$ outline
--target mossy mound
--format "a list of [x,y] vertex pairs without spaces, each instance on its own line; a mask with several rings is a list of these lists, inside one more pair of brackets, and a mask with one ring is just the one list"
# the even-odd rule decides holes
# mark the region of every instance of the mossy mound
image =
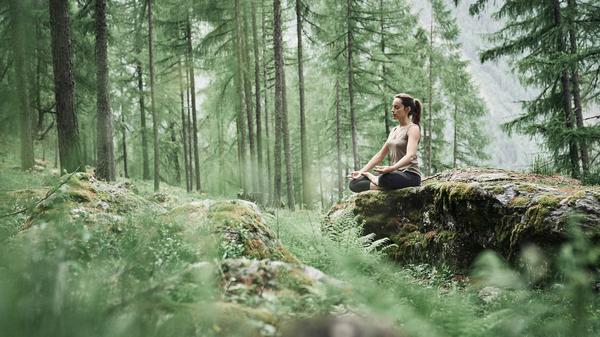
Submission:
[[61,177],[62,184],[57,189],[49,189],[33,209],[29,210],[27,219],[24,224],[22,229],[26,229],[35,225],[51,223],[57,221],[80,221],[86,224],[95,226],[123,222],[123,217],[134,212],[140,212],[151,209],[160,210],[159,206],[137,195],[131,191],[131,184],[125,183],[107,183],[96,179],[91,173],[80,172]]
[[215,324],[220,335],[228,336],[232,333],[243,331],[245,336],[280,336],[281,329],[289,320],[295,318],[299,315],[307,317],[322,313],[323,307],[331,310],[340,303],[342,297],[334,295],[345,291],[340,282],[309,266],[265,259],[260,260],[241,258],[223,260],[220,266],[220,279],[218,283],[222,293],[222,302],[217,302],[216,306],[220,319]]
[[485,249],[494,250],[509,260],[514,260],[521,247],[531,242],[548,251],[552,251],[566,239],[566,230],[571,214],[581,214],[580,225],[592,240],[600,240],[600,214],[599,187],[583,187],[576,180],[558,176],[552,177],[494,169],[472,168],[446,171],[424,182],[423,186],[392,191],[368,191],[354,195],[331,209],[324,220],[324,231],[335,227],[341,215],[350,213],[355,215],[359,223],[364,224],[364,233],[374,233],[379,237],[388,237],[399,247],[390,252],[394,259],[403,262],[426,262],[436,264],[448,264],[462,271],[468,269],[474,258]]
[[250,202],[239,200],[225,200],[219,201],[203,200],[188,203],[175,208],[163,215],[163,220],[181,225],[187,237],[192,237],[206,234],[207,232],[218,235],[215,241],[219,246],[219,253],[221,258],[233,258],[244,257],[252,259],[269,259],[295,263],[299,262],[276,238],[275,234],[267,227],[266,223],[256,205]]
[[266,259],[262,260],[241,258],[237,259],[224,259],[221,265],[222,276],[220,285],[223,290],[223,297],[228,301],[260,308],[287,307],[291,310],[287,314],[292,314],[294,310],[300,308],[307,313],[311,310],[307,307],[311,301],[322,300],[333,300],[324,298],[328,289],[342,289],[340,282],[326,275],[318,269],[306,265]]

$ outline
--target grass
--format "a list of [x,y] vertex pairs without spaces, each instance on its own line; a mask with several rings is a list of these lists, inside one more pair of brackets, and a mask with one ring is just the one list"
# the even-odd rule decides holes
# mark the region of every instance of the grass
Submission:
[[[350,217],[342,228],[348,228],[332,238],[321,234],[321,214],[315,211],[267,210],[268,225],[283,245],[304,264],[317,268],[338,281],[338,286],[325,289],[315,288],[284,275],[275,287],[307,287],[299,296],[281,290],[278,301],[266,302],[250,295],[229,303],[218,280],[220,255],[218,250],[205,249],[211,244],[202,242],[202,232],[193,238],[186,237],[180,223],[165,221],[156,213],[132,210],[117,229],[111,225],[95,226],[74,221],[38,226],[20,234],[16,230],[26,215],[0,218],[0,276],[0,331],[8,332],[7,336],[267,336],[278,334],[273,325],[281,324],[281,318],[294,319],[332,312],[352,312],[367,321],[385,321],[409,336],[595,336],[600,333],[600,301],[591,288],[592,281],[589,268],[597,263],[600,252],[577,231],[573,231],[571,241],[564,246],[556,264],[560,269],[559,276],[540,286],[539,280],[544,258],[535,251],[529,251],[520,268],[510,267],[491,252],[480,257],[471,275],[460,279],[444,266],[416,265],[401,266],[390,262],[385,255],[386,241],[377,241],[361,232]],[[49,188],[58,182],[57,177],[3,170],[0,181],[2,193],[23,189]],[[204,196],[190,196],[175,188],[167,188],[169,198],[180,203]],[[153,198],[153,193],[142,183],[134,181],[139,187],[138,194],[145,198]],[[3,212],[27,205],[28,199],[3,206]],[[486,291],[492,294],[489,302],[481,295]],[[263,292],[261,287],[253,289],[253,294]]]

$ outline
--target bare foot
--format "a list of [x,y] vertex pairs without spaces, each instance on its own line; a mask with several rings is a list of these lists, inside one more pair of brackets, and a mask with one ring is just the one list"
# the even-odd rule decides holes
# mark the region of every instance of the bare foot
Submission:
[[374,185],[377,186],[379,185],[379,176],[373,175],[372,173],[368,172],[364,172],[363,175],[364,176]]

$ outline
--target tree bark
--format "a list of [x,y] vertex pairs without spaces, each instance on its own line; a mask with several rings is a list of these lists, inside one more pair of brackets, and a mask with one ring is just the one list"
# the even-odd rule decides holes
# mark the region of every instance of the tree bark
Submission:
[[431,148],[432,126],[432,117],[433,111],[432,107],[433,103],[433,56],[433,36],[434,14],[433,1],[431,5],[430,38],[429,61],[429,92],[428,113],[427,128],[425,128],[425,138],[426,142],[425,155],[425,174],[430,177],[432,170],[432,153]]
[[141,138],[142,152],[142,178],[145,180],[150,180],[150,175],[149,160],[147,135],[145,103],[144,94],[143,79],[142,64],[140,60],[136,60],[136,70],[138,82],[138,92],[139,98],[140,118]]
[[125,115],[125,111],[121,105],[121,112],[122,134],[122,142],[123,162],[124,177],[129,179],[128,168],[127,144],[127,139],[126,135],[127,131]]
[[[383,18],[384,11],[384,7],[383,0],[380,0],[379,8],[380,12],[380,33],[381,37],[380,42],[380,50],[384,59],[385,57],[385,40],[384,17]],[[390,123],[388,115],[389,111],[389,108],[386,101],[385,90],[383,90],[382,93],[383,94],[382,101],[384,113],[383,118],[384,116],[384,123],[385,131],[384,136],[387,137],[390,131]],[[382,77],[382,81],[385,81],[387,77],[387,70],[385,64],[385,60],[381,66]]]
[[265,139],[267,171],[267,191],[271,192],[273,187],[272,170],[271,151],[270,134],[269,130],[270,122],[269,124],[268,94],[269,90],[267,72],[267,50],[266,38],[267,34],[266,25],[266,20],[267,16],[266,7],[263,1],[262,10],[262,18],[261,22],[262,34],[262,43],[263,47],[262,51],[263,59],[263,66],[264,96],[264,109],[265,131]]
[[191,184],[189,168],[188,155],[188,148],[187,124],[185,111],[184,94],[183,77],[181,69],[181,60],[178,65],[179,84],[181,107],[181,128],[183,148],[184,160],[184,168],[186,183],[186,190],[188,193],[191,192]]
[[24,9],[20,0],[12,0],[10,6],[14,22],[12,33],[14,52],[16,92],[17,106],[19,114],[20,128],[20,149],[21,169],[26,170],[31,169],[34,165],[34,155],[31,106],[30,106],[27,87],[27,82],[28,74],[25,65],[25,36],[24,32],[25,26],[25,18]]
[[250,150],[250,175],[251,185],[255,191],[258,189],[258,183],[256,178],[257,172],[256,165],[257,161],[255,137],[253,116],[252,109],[253,105],[252,98],[252,89],[249,72],[248,40],[247,35],[248,29],[245,17],[241,14],[240,19],[244,21],[240,23],[243,25],[240,37],[241,44],[242,66],[242,72],[244,95],[244,101],[248,131],[248,143]]
[[[284,63],[283,56],[283,48],[280,53],[281,61],[280,63],[281,67],[281,73],[280,73],[282,85],[281,89],[282,109],[281,125],[282,131],[282,135],[284,146],[284,154],[286,170],[286,183],[288,207],[291,211],[295,210],[295,201],[293,179],[293,171],[290,140],[288,118],[286,91],[286,84]],[[284,44],[281,42],[280,47]]]
[[310,186],[309,182],[310,172],[310,167],[308,157],[308,151],[307,134],[305,116],[305,99],[304,86],[303,63],[303,45],[302,41],[303,27],[303,21],[301,4],[301,0],[296,0],[295,6],[296,4],[297,38],[297,58],[298,62],[299,94],[300,122],[301,167],[302,173],[302,202],[301,206],[308,208],[311,208]]
[[193,149],[192,143],[193,143],[191,122],[192,118],[191,112],[190,87],[190,74],[186,67],[186,89],[187,111],[187,135],[188,151],[187,155],[188,159],[188,171],[190,175],[189,190],[192,191],[193,189],[194,181],[193,158],[193,152],[192,147]]
[[194,60],[192,46],[192,39],[191,22],[189,16],[188,16],[186,24],[187,40],[187,49],[189,65],[188,66],[190,77],[191,104],[192,110],[192,121],[193,145],[194,159],[195,181],[197,191],[202,191],[200,175],[200,164],[198,144],[197,110],[196,106],[195,85],[195,81]]
[[[37,42],[36,53],[36,93],[36,104],[37,115],[36,138],[41,135],[44,128],[44,120],[45,114],[42,108],[41,97],[42,88],[41,87],[42,65],[42,48],[40,40],[42,39],[40,31],[41,31],[41,24],[36,24],[36,38]],[[43,154],[45,150],[44,143],[42,144]]]
[[153,120],[153,134],[154,156],[154,191],[158,193],[160,186],[160,162],[159,139],[158,129],[159,125],[158,116],[155,106],[154,79],[154,55],[153,28],[152,5],[152,0],[148,0],[147,12],[148,22],[148,37],[149,59],[150,94],[151,104],[151,113]]
[[[572,100],[572,96],[570,91],[568,71],[566,67],[561,70],[560,76],[561,84],[561,90],[566,129],[574,130],[574,116],[571,104]],[[579,158],[576,141],[570,136],[568,140],[569,148],[569,155],[571,167],[571,176],[577,179],[580,175]],[[561,15],[560,2],[556,0],[554,2],[554,13],[555,25],[560,28],[561,25]],[[566,53],[566,46],[563,34],[559,33],[557,37],[557,47],[559,53]]]
[[253,42],[255,79],[255,106],[256,128],[256,143],[257,165],[257,169],[259,192],[264,192],[263,154],[262,141],[261,116],[261,96],[260,73],[259,50],[259,44],[256,19],[256,0],[252,0],[251,5],[252,27]]
[[456,168],[457,162],[457,155],[458,151],[457,144],[457,130],[458,130],[457,126],[458,122],[457,117],[457,107],[455,104],[454,108],[453,121],[454,126],[453,143],[453,168]]
[[175,129],[175,123],[176,122],[172,121],[169,124],[170,134],[171,132],[170,138],[171,136],[172,148],[174,149],[172,152],[172,158],[174,166],[176,176],[175,178],[175,182],[179,185],[181,181],[181,174],[178,153],[177,148],[176,143],[177,145],[177,141]]
[[74,107],[74,83],[72,69],[72,52],[71,39],[69,25],[69,11],[68,0],[49,0],[49,6],[51,33],[52,54],[54,74],[54,79],[59,150],[60,166],[61,171],[65,170],[70,172],[82,169],[81,152],[78,125]]
[[247,181],[248,176],[246,150],[246,129],[243,121],[244,119],[243,112],[245,108],[244,81],[244,67],[242,45],[243,41],[242,34],[240,0],[236,0],[235,3],[235,37],[236,45],[235,49],[236,57],[237,69],[234,80],[238,98],[238,105],[236,108],[236,124],[238,135],[238,151],[239,163],[240,179],[243,192],[247,192],[249,185]]
[[280,0],[273,0],[274,15],[273,38],[274,50],[275,72],[275,133],[274,156],[274,182],[273,205],[275,207],[281,207],[281,163],[282,127],[283,104],[282,97],[283,88],[282,75],[283,64],[281,26],[281,7]]
[[356,119],[355,115],[354,106],[353,79],[353,41],[354,43],[353,33],[352,16],[353,18],[352,0],[347,0],[347,61],[349,106],[351,130],[353,161],[354,169],[358,170],[360,165],[360,161],[358,156],[357,133]]
[[[573,64],[571,70],[571,82],[573,89],[574,112],[576,120],[576,124],[578,129],[584,128],[583,119],[583,113],[581,95],[581,89],[580,91],[578,64]],[[589,149],[586,141],[583,140],[579,142],[579,147],[583,173],[584,177],[589,175]],[[575,28],[575,18],[570,17],[569,22],[569,30],[570,52],[574,57],[578,52],[577,40],[577,36]],[[572,16],[577,14],[577,5],[575,0],[567,0],[567,7]]]
[[107,55],[107,39],[108,37],[106,17],[106,0],[95,0],[95,27],[96,39],[95,43],[96,57],[96,65],[97,121],[96,125],[97,131],[97,152],[96,175],[99,180],[115,181],[115,170],[112,117],[112,113],[110,105],[109,86],[108,64]]
[[340,97],[340,88],[339,79],[336,79],[336,94],[335,98],[336,112],[336,141],[337,163],[337,167],[338,189],[338,201],[341,201],[343,197],[344,186],[342,172],[341,149],[341,120]]

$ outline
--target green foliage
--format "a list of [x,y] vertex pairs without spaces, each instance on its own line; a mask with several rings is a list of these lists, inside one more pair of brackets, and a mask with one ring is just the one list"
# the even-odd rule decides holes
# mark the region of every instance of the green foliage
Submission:
[[[470,275],[456,275],[449,267],[412,264],[403,266],[391,263],[385,257],[386,240],[373,241],[372,235],[364,234],[351,213],[327,230],[338,229],[340,234],[329,237],[321,233],[319,213],[312,211],[291,212],[274,209],[267,224],[286,248],[305,264],[318,268],[336,280],[328,286],[314,284],[300,272],[302,265],[268,260],[228,260],[225,267],[214,267],[212,262],[222,259],[224,253],[241,254],[234,246],[211,250],[199,239],[208,237],[208,233],[186,230],[185,217],[163,217],[148,211],[131,209],[123,221],[103,224],[71,220],[40,224],[20,233],[13,231],[3,237],[0,252],[0,314],[0,328],[14,336],[69,336],[73,335],[104,336],[124,335],[133,336],[248,336],[270,336],[278,329],[281,317],[310,317],[331,312],[349,311],[370,317],[384,317],[407,334],[418,336],[438,336],[442,330],[446,336],[593,336],[600,331],[599,299],[591,291],[600,252],[577,228],[577,219],[573,218],[571,239],[563,246],[557,264],[552,264],[534,247],[523,250],[518,267],[511,267],[493,253],[487,252],[479,257]],[[3,175],[3,184],[12,190],[50,188],[57,178],[14,171],[11,175]],[[1,217],[2,227],[19,226],[20,222]],[[183,191],[173,189],[167,199],[175,200],[185,196]],[[257,273],[243,274],[250,266],[256,266]],[[239,281],[219,275],[242,275]],[[235,264],[243,267],[235,274]],[[259,295],[268,291],[273,297]],[[141,192],[149,199],[152,193]]]
[[[592,104],[597,101],[598,91],[597,81],[598,73],[597,56],[590,55],[589,50],[597,50],[597,41],[593,41],[589,38],[598,34],[598,25],[589,25],[597,14],[597,9],[592,6],[590,1],[568,1],[565,6],[563,1],[548,1],[537,2],[519,2],[509,1],[503,2],[493,14],[496,19],[504,22],[503,27],[490,37],[491,47],[481,53],[482,62],[496,60],[502,57],[509,57],[523,85],[541,89],[535,98],[522,102],[527,112],[502,125],[509,133],[514,131],[533,136],[539,136],[545,141],[544,145],[550,151],[549,158],[553,163],[553,169],[577,178],[590,175],[590,171],[597,171],[597,163],[589,159],[594,157],[597,152],[593,146],[598,140],[598,130],[594,125],[584,123],[583,117]],[[480,0],[470,7],[472,13],[478,13],[484,9],[488,1]]]

